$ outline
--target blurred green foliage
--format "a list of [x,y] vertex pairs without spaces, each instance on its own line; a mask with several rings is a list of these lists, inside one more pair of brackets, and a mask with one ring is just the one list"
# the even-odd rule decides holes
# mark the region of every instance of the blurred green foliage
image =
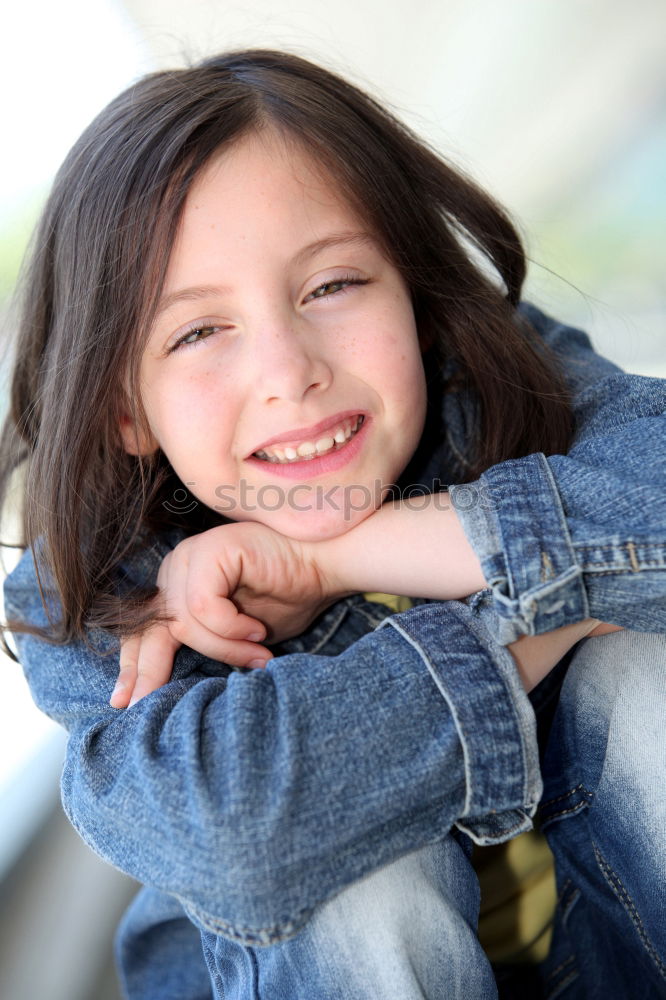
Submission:
[[45,197],[44,192],[38,192],[25,200],[0,222],[0,310],[6,305],[15,286],[26,249]]

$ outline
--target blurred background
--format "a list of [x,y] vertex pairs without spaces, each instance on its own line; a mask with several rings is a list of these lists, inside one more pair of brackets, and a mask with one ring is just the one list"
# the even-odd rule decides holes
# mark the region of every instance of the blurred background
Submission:
[[[117,92],[148,71],[193,61],[216,50],[248,46],[282,47],[335,68],[390,105],[396,113],[503,202],[520,225],[532,263],[526,296],[559,318],[584,327],[599,351],[634,373],[666,377],[666,50],[666,4],[661,0],[635,0],[630,4],[591,0],[391,0],[282,1],[172,0],[26,0],[4,5],[1,71],[4,149],[0,170],[0,314],[2,318],[1,395],[6,400],[6,344],[11,325],[11,294],[26,242],[57,167],[84,126]],[[0,994],[3,1000],[113,1000],[119,996],[111,961],[111,936],[135,884],[97,860],[76,838],[59,812],[57,787],[64,743],[62,734],[32,707],[19,667],[5,659],[0,662]]]

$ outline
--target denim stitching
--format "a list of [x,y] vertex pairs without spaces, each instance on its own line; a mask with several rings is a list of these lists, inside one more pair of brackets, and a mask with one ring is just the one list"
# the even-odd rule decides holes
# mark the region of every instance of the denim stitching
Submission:
[[323,645],[327,643],[343,622],[349,610],[353,608],[356,598],[352,596],[337,603],[325,611],[318,622],[308,630],[299,636],[285,640],[279,645],[282,652],[290,653],[312,653],[318,651]]
[[253,982],[253,995],[252,1000],[261,1000],[259,988],[259,963],[258,963],[254,948],[249,948],[248,951],[250,963],[252,968]]
[[558,903],[561,903],[562,899],[563,899],[565,894],[573,883],[572,883],[571,879],[567,878],[566,879],[563,884],[561,891],[558,896]]
[[524,822],[527,817],[523,817],[522,821],[517,823],[513,826],[507,830],[502,830],[502,836],[508,835],[512,833],[516,830],[520,830],[524,829]]
[[[593,799],[593,794],[586,790],[584,785],[581,783],[566,793],[543,802],[540,807],[540,812],[542,824],[544,828],[552,821],[561,817],[579,812],[583,808],[590,805]],[[558,802],[565,800],[578,793],[582,794],[583,800],[579,801],[567,808],[559,810],[553,813],[548,813],[548,808]]]
[[[635,570],[621,566],[616,568],[599,570],[594,567],[606,564],[585,564],[585,572],[593,573],[596,576],[617,576],[623,574],[634,574]],[[641,567],[642,571],[650,569],[659,569],[664,570],[666,567],[663,562],[650,562],[644,561]]]
[[387,606],[383,606],[384,614],[380,614],[376,615],[364,607],[359,606],[354,609],[355,611],[368,622],[372,629],[377,628],[385,619],[395,612]]
[[566,925],[571,911],[581,896],[581,892],[579,889],[575,889],[567,901],[566,905],[561,904],[561,915],[562,923]]
[[580,791],[583,791],[586,797],[591,798],[590,793],[585,792],[584,785],[581,783],[566,793],[546,801],[542,803],[542,807],[546,807],[562,800]]
[[633,542],[627,540],[626,547],[627,551],[629,552],[632,568],[635,572],[639,572],[641,568],[636,555],[636,548]]
[[666,979],[666,967],[659,957],[644,927],[640,916],[630,896],[621,881],[619,877],[605,860],[596,845],[593,844],[594,853],[603,877],[628,914],[646,950],[653,960],[661,976]]
[[213,951],[203,938],[202,945],[207,961],[208,970],[214,985],[219,995],[220,1000],[224,1000],[225,994],[224,984],[218,969],[215,955]]
[[573,969],[561,982],[557,984],[551,992],[546,995],[545,1000],[553,1000],[557,996],[577,978],[579,974],[577,969]]
[[550,980],[560,973],[565,967],[575,961],[575,956],[572,954],[566,959],[558,966],[549,973],[547,979]]
[[[515,831],[526,832],[525,821],[529,817],[525,815],[523,819],[508,829],[504,828],[496,834],[487,834],[480,832],[485,826],[481,820],[473,821],[466,823],[467,817],[458,821],[454,825],[458,829],[472,837],[473,841],[481,846],[485,846],[481,841],[491,836],[490,844],[504,843]],[[502,840],[497,841],[496,836],[501,836]],[[511,810],[504,810],[507,812],[513,811]]]
[[319,650],[331,639],[342,623],[348,612],[348,605],[345,604],[340,610],[340,614],[336,616],[329,626],[324,632],[321,638],[316,639],[311,647],[307,651],[312,654],[316,653]]
[[568,808],[569,809],[564,809],[550,815],[543,820],[543,825],[546,826],[550,821],[563,816],[575,813],[586,807],[589,804],[586,802],[580,802],[575,805]]
[[278,943],[292,936],[301,929],[307,918],[312,912],[312,907],[305,907],[299,910],[293,918],[280,924],[261,929],[251,928],[241,924],[233,924],[219,918],[214,917],[180,896],[174,893],[174,897],[179,900],[187,915],[193,914],[198,922],[208,930],[226,937],[244,946],[260,946]]
[[661,551],[664,547],[662,542],[654,542],[644,541],[637,543],[630,540],[628,542],[620,543],[592,543],[580,542],[575,545],[576,551],[592,551],[596,550],[604,552],[616,552],[630,544],[641,549]]

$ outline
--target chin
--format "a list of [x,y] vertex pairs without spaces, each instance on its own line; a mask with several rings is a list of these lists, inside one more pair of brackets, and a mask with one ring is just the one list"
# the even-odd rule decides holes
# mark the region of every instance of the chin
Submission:
[[354,511],[337,511],[293,512],[287,517],[279,517],[274,520],[265,520],[265,524],[284,535],[297,541],[310,542],[322,541],[341,536],[359,524],[374,512],[375,508],[371,507],[367,509]]

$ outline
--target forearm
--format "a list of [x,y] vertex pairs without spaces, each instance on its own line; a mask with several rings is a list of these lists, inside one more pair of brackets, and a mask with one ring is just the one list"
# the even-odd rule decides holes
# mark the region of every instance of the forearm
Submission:
[[[352,531],[338,538],[314,546],[318,558],[340,591],[380,591],[444,601],[467,596],[487,586],[478,560],[466,537],[447,492],[419,498],[417,507],[407,501],[386,504]],[[597,619],[588,618],[533,636],[522,636],[508,646],[526,692],[537,685],[574,644],[592,633],[601,634],[614,630],[615,626],[601,625]]]
[[335,593],[376,591],[441,600],[461,599],[487,586],[480,563],[465,534],[447,492],[407,500],[387,503],[352,530],[336,538],[312,544],[312,553],[328,582],[328,587]]

